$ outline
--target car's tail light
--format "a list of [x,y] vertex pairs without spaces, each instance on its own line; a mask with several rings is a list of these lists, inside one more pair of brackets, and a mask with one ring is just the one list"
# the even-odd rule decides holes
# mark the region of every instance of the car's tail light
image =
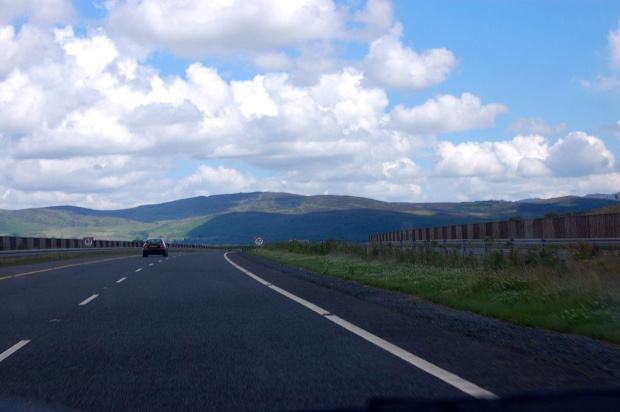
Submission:
[[164,248],[164,246],[165,245],[161,244],[160,243],[159,248]]
[[143,247],[143,249],[148,249],[148,245],[146,243]]

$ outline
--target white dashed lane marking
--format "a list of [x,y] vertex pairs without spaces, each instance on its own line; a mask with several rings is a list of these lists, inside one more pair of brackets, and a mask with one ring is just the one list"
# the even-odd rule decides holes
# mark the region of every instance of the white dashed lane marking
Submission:
[[97,294],[93,295],[79,304],[81,306],[88,304],[91,301],[99,296],[100,295]]
[[127,277],[124,277],[115,282],[117,283],[117,284],[122,282],[127,279],[125,278]]

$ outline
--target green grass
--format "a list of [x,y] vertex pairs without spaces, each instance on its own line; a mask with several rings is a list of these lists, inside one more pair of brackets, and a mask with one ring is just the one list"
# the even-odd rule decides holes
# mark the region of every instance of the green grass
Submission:
[[438,267],[389,259],[369,259],[353,255],[333,252],[325,255],[308,255],[264,248],[254,252],[259,256],[288,265],[300,266],[320,274],[357,282],[369,286],[415,295],[435,303],[508,321],[519,325],[539,327],[562,332],[580,334],[620,344],[620,258],[616,256],[602,256],[592,260],[568,262],[562,265],[535,264],[494,269],[485,264],[475,267],[460,265]]

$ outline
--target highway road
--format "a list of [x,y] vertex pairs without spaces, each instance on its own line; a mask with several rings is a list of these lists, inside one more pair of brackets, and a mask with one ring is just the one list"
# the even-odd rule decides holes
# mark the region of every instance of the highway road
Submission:
[[[90,258],[0,269],[0,409],[27,405],[64,409],[93,410],[282,410],[360,408],[372,397],[435,399],[476,397],[487,398],[518,392],[617,385],[620,380],[617,370],[597,370],[581,360],[575,363],[552,360],[544,349],[534,355],[497,341],[459,331],[428,319],[388,307],[380,302],[313,283],[239,253],[208,252],[204,253],[171,254],[168,258],[132,256]],[[617,354],[617,349],[603,345],[600,353]]]

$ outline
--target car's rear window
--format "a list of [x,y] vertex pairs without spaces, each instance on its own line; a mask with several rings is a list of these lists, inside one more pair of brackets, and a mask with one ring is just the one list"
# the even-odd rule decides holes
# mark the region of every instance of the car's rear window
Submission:
[[164,242],[160,239],[150,239],[146,241],[148,242],[146,243],[151,244],[160,244]]

